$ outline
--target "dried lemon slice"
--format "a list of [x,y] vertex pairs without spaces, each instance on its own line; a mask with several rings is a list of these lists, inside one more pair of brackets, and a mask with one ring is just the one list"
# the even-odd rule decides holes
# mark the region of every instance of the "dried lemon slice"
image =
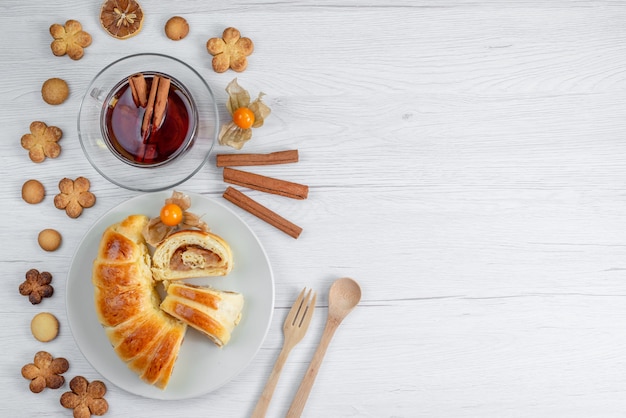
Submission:
[[133,36],[140,32],[143,24],[144,14],[138,2],[134,0],[106,0],[102,5],[100,15],[100,21],[103,28],[112,36],[119,39],[125,39]]

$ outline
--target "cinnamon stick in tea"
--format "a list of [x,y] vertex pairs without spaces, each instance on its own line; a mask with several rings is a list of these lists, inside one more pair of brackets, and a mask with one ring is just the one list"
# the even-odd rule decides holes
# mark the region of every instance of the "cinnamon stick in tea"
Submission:
[[297,239],[302,232],[302,228],[294,224],[268,208],[262,205],[246,195],[230,186],[229,185],[223,195],[223,197],[227,200],[280,230],[292,237]]
[[158,87],[160,77],[154,74],[151,87],[145,112],[143,117],[141,131],[144,142],[147,138],[148,131],[152,120]]
[[217,167],[240,166],[269,165],[291,163],[298,162],[299,159],[298,150],[287,150],[283,151],[279,151],[266,154],[251,153],[245,154],[217,154],[216,159]]
[[253,189],[269,193],[302,200],[308,198],[308,186],[270,177],[226,167],[223,171],[223,178],[225,182]]
[[136,106],[141,107],[146,107],[148,98],[147,84],[144,77],[140,72],[129,77],[129,84],[134,102]]
[[168,100],[171,81],[169,78],[164,77],[160,77],[157,89],[155,105],[154,104],[153,129],[158,129],[160,126],[164,118],[167,106]]

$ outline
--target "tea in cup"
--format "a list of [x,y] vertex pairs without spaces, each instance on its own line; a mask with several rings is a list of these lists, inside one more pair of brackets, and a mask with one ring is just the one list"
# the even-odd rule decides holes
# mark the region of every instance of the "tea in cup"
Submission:
[[134,74],[121,81],[112,89],[104,103],[101,116],[101,129],[104,140],[111,152],[122,161],[133,166],[144,167],[160,166],[173,160],[187,151],[193,143],[198,123],[196,107],[191,95],[182,83],[167,74],[156,72],[143,72]]

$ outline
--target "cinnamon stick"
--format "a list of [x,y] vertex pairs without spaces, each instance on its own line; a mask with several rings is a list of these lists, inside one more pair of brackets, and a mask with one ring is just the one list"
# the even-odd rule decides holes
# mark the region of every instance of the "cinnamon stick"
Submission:
[[220,154],[216,156],[217,167],[238,166],[271,165],[278,164],[293,163],[298,162],[299,159],[298,150],[287,150],[283,151],[279,151],[267,154],[259,154],[255,153],[243,154]]
[[252,173],[226,167],[223,171],[223,179],[225,182],[269,193],[301,200],[308,198],[308,186],[283,180]]
[[147,84],[144,77],[142,73],[138,73],[133,75],[129,79],[129,84],[134,102],[136,106],[141,107],[146,107],[148,99]]
[[153,125],[153,129],[158,129],[160,126],[164,118],[167,106],[171,81],[169,78],[164,77],[160,77],[157,89],[156,96],[156,100],[154,108]]
[[234,204],[273,226],[292,237],[297,239],[302,232],[302,228],[294,224],[268,208],[262,205],[246,195],[230,186],[229,185],[223,195],[224,198]]
[[145,112],[143,117],[141,131],[144,142],[147,138],[147,137],[152,119],[158,86],[160,77],[154,74],[151,87]]

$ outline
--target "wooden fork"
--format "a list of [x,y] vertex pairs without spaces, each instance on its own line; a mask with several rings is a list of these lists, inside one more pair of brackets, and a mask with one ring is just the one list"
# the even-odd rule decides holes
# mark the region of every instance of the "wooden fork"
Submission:
[[261,396],[252,414],[251,418],[264,418],[266,413],[281,372],[283,367],[292,348],[301,341],[307,330],[311,320],[315,306],[316,298],[316,294],[310,288],[305,298],[306,286],[300,293],[290,310],[283,325],[284,342],[281,350],[272,370]]

